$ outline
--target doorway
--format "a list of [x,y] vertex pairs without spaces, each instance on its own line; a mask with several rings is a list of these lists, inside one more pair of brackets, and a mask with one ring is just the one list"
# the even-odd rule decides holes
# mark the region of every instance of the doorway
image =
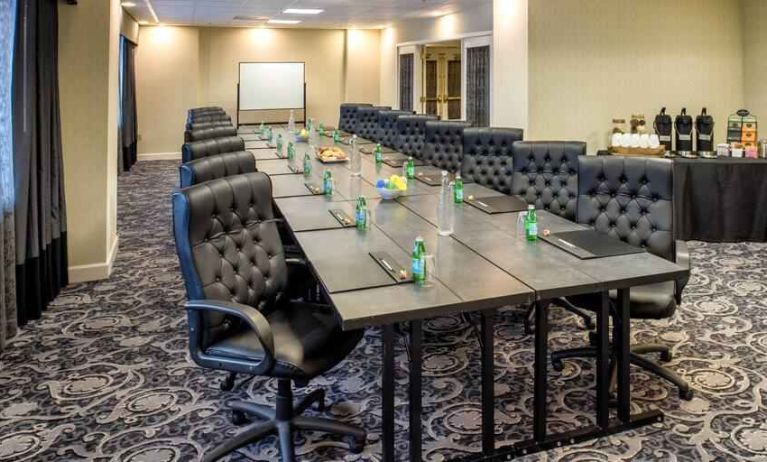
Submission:
[[438,116],[443,120],[457,120],[462,118],[462,53],[460,40],[426,44],[422,49],[421,60],[422,72],[421,111],[426,114]]

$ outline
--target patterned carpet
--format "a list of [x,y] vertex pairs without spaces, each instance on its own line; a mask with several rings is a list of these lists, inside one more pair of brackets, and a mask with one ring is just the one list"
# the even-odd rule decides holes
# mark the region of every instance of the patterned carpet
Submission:
[[[184,294],[170,233],[170,193],[176,179],[176,162],[144,162],[119,180],[120,251],[111,280],[69,287],[39,321],[27,326],[0,357],[0,461],[88,460],[145,462],[190,461],[237,431],[224,408],[227,400],[246,397],[261,403],[272,403],[276,383],[258,378],[232,393],[218,390],[222,374],[192,365],[186,351],[185,314],[181,306]],[[697,395],[692,402],[680,402],[674,389],[636,369],[633,373],[635,410],[659,407],[667,413],[665,424],[527,458],[531,460],[767,460],[767,278],[767,244],[693,244],[694,273],[682,306],[669,321],[633,323],[634,340],[661,340],[673,346],[674,360],[668,365],[689,380]],[[477,450],[479,446],[479,349],[472,329],[455,316],[431,320],[426,326],[424,402],[425,460],[442,461]],[[327,388],[334,416],[366,427],[370,441],[362,455],[349,454],[342,441],[314,433],[300,434],[296,443],[300,460],[380,461],[380,332],[371,329],[349,359],[309,386]],[[514,442],[531,432],[533,338],[524,335],[518,309],[501,313],[496,333],[496,421],[499,442]],[[593,402],[591,362],[570,361],[562,373],[551,372],[551,430],[562,429],[589,422]],[[573,317],[553,309],[552,349],[586,342],[586,334]],[[402,344],[398,345],[398,428],[407,429],[407,360]],[[279,459],[274,438],[268,438],[229,459],[265,461]],[[397,444],[404,457],[408,444],[405,431],[398,434]]]

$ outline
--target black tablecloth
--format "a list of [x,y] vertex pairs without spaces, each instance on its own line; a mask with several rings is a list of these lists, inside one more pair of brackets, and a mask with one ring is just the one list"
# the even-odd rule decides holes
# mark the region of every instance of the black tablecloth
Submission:
[[767,159],[734,159],[730,158],[708,159],[689,159],[675,158],[674,163],[674,198],[676,239],[721,242],[754,241],[767,241]]

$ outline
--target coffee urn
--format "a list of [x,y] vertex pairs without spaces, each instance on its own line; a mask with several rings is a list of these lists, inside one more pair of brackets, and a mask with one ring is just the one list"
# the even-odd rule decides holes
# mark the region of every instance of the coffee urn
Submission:
[[714,122],[713,117],[707,114],[707,109],[704,107],[701,112],[701,114],[697,116],[695,121],[696,145],[697,154],[704,158],[716,158],[717,156],[714,147]]
[[656,115],[653,126],[661,144],[665,147],[666,154],[667,158],[671,156],[672,146],[672,138],[673,122],[671,116],[666,114],[666,109],[664,106],[658,115]]
[[687,114],[686,108],[683,108],[680,115],[676,116],[674,124],[676,135],[675,140],[675,144],[677,155],[687,158],[696,158],[697,156],[693,151],[693,130],[694,126],[692,117]]

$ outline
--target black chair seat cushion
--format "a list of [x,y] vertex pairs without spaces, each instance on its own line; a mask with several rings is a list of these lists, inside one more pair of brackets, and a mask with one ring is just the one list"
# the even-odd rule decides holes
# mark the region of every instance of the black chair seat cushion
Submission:
[[[673,281],[668,281],[660,283],[632,287],[630,291],[630,317],[637,319],[664,319],[672,316],[675,312],[677,305],[675,299],[675,285]],[[566,298],[577,306],[586,309],[593,310],[597,307],[600,300],[598,294],[587,294]],[[613,290],[609,292],[612,301],[617,300],[617,291]]]
[[[344,359],[354,348],[363,336],[362,330],[343,332],[337,320],[329,307],[300,303],[282,305],[266,316],[273,331],[276,363],[274,367],[268,375],[279,378],[309,379],[325,372]],[[206,348],[206,355],[227,357],[259,363],[263,358],[263,350],[253,330],[246,329],[238,333],[230,335]]]

